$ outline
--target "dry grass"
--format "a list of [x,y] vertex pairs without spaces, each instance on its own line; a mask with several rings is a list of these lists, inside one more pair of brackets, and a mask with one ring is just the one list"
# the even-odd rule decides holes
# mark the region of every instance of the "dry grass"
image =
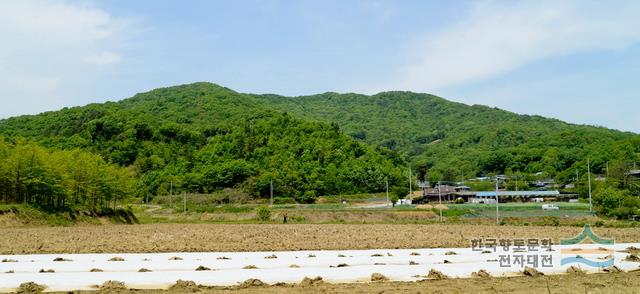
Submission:
[[[152,224],[148,225],[124,225],[57,227],[29,227],[0,229],[0,252],[8,254],[61,253],[96,253],[161,252],[244,251],[303,250],[336,250],[353,249],[470,247],[470,239],[483,237],[516,238],[551,238],[557,243],[559,239],[576,235],[581,231],[581,227],[504,226],[486,225],[438,224],[419,225],[415,224],[400,225],[382,224],[174,224]],[[613,238],[618,242],[640,242],[640,231],[636,228],[594,228],[595,233],[603,237]]]

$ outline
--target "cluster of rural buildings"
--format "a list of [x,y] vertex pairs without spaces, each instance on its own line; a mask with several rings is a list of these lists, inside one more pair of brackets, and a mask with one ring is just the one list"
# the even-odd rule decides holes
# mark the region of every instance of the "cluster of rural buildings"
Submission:
[[412,204],[425,203],[451,202],[478,203],[493,204],[496,200],[496,192],[500,202],[530,202],[561,201],[571,202],[578,198],[578,194],[565,194],[561,193],[557,190],[545,191],[536,190],[518,191],[472,191],[468,186],[458,186],[442,185],[434,187],[423,187],[419,193],[412,198]]
[[[562,193],[558,190],[562,188],[571,189],[575,188],[574,184],[560,185],[556,184],[553,179],[547,179],[528,183],[529,190],[513,191],[504,190],[480,191],[472,191],[471,187],[466,186],[462,183],[450,184],[440,184],[433,186],[426,182],[418,182],[419,190],[410,195],[409,199],[404,199],[405,204],[436,203],[440,202],[449,203],[479,203],[492,204],[496,202],[496,193],[500,202],[545,202],[549,201],[558,202],[576,202],[578,198],[578,194],[572,193]],[[640,170],[633,169],[624,174],[630,178],[640,180]],[[481,177],[471,181],[495,181],[497,178]],[[497,179],[501,181],[507,180],[507,176],[498,174]],[[595,176],[594,181],[607,179],[603,176]]]
[[[496,202],[496,193],[500,202],[530,202],[561,201],[571,202],[577,201],[578,195],[572,194],[560,193],[557,189],[558,187],[553,180],[541,180],[541,181],[529,183],[530,190],[518,191],[499,190],[487,191],[472,191],[471,187],[465,186],[460,183],[457,185],[443,184],[439,184],[433,187],[427,182],[419,182],[420,190],[412,195],[411,200],[413,204],[442,202],[449,203],[455,202],[460,203],[479,203],[492,204]],[[486,178],[477,178],[476,181],[492,181],[496,179]],[[506,180],[506,176],[498,175],[498,180]]]

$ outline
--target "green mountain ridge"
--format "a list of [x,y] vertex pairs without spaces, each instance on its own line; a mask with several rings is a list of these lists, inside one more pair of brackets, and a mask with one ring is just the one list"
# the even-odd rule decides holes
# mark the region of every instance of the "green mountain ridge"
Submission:
[[551,177],[557,176],[566,181],[573,177],[575,168],[586,169],[586,158],[591,157],[596,172],[602,172],[608,160],[618,160],[629,162],[638,158],[640,136],[634,133],[617,131],[599,127],[569,124],[556,119],[549,119],[539,116],[521,115],[491,107],[451,102],[437,96],[407,92],[385,92],[374,95],[328,93],[310,96],[286,97],[275,95],[256,95],[259,99],[280,110],[313,120],[335,122],[346,132],[355,138],[374,145],[383,146],[406,155],[419,170],[422,178],[427,170],[431,170],[432,180],[455,180],[493,173],[511,173],[522,172],[533,173],[544,171]]
[[239,187],[256,196],[267,196],[273,180],[275,195],[293,197],[302,202],[312,201],[317,195],[344,193],[377,192],[384,187],[385,177],[393,184],[402,178],[396,166],[400,165],[401,159],[391,154],[384,154],[341,133],[335,124],[305,121],[263,106],[250,95],[237,93],[222,87],[206,83],[156,89],[121,101],[70,108],[34,116],[23,116],[0,121],[0,134],[11,137],[25,137],[53,149],[68,149],[79,148],[99,154],[110,162],[133,168],[139,179],[135,194],[146,198],[167,193],[172,183],[176,192],[207,193],[230,187]]
[[139,179],[135,194],[145,196],[168,193],[169,183],[175,183],[177,191],[209,192],[228,187],[241,187],[255,196],[266,196],[273,180],[276,195],[294,197],[300,201],[309,201],[317,195],[383,191],[386,177],[394,187],[405,185],[407,165],[411,165],[420,179],[456,181],[467,178],[498,173],[543,173],[562,182],[573,182],[576,168],[582,176],[586,171],[586,160],[590,157],[595,173],[603,173],[608,161],[612,171],[625,171],[630,163],[640,158],[640,135],[597,127],[571,124],[539,116],[521,115],[490,107],[452,102],[433,95],[395,91],[372,95],[327,93],[308,96],[288,97],[271,94],[244,94],[210,83],[201,82],[192,84],[156,89],[116,102],[97,103],[34,115],[22,116],[0,120],[0,136],[23,137],[53,149],[83,149],[100,155],[109,162],[133,169]]

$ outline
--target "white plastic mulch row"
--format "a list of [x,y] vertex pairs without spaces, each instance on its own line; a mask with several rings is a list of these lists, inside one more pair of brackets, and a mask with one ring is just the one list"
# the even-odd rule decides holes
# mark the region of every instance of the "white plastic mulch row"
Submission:
[[[254,278],[270,284],[282,282],[287,283],[299,283],[303,278],[320,276],[326,281],[334,283],[368,282],[372,273],[379,273],[394,281],[415,281],[425,279],[430,269],[435,269],[453,278],[468,278],[475,272],[484,269],[493,276],[512,276],[521,274],[524,265],[519,264],[506,267],[498,262],[500,255],[552,255],[552,267],[544,267],[540,264],[535,268],[546,274],[562,274],[571,265],[579,267],[588,272],[597,272],[601,269],[578,264],[561,265],[560,260],[565,256],[559,251],[564,247],[555,245],[553,251],[532,253],[502,252],[499,246],[495,253],[484,253],[467,248],[431,249],[303,251],[264,252],[173,253],[123,254],[48,254],[26,255],[0,255],[0,292],[12,292],[23,282],[33,282],[47,286],[47,291],[91,290],[109,280],[122,281],[130,288],[149,289],[167,288],[179,280],[190,280],[202,285],[219,286],[237,285],[248,279]],[[640,269],[640,263],[624,261],[628,253],[620,252],[629,247],[640,247],[640,243],[618,244],[608,248],[614,249],[615,265],[624,271]],[[589,255],[591,259],[605,259],[605,255]],[[580,245],[571,247],[590,248],[599,248],[592,245]],[[212,269],[208,271],[195,271],[200,266]],[[121,258],[125,261],[109,261],[115,257]],[[243,269],[254,265],[257,269]],[[138,272],[144,268],[151,272]],[[51,273],[39,272],[53,269]],[[54,259],[64,259],[67,261],[54,261]],[[101,272],[90,272],[98,268]]]

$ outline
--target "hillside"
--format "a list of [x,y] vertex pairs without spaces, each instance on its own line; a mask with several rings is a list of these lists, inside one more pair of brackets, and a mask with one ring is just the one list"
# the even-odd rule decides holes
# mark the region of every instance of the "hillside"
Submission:
[[159,194],[187,192],[206,193],[229,187],[242,188],[253,196],[268,196],[272,180],[275,195],[295,198],[302,202],[312,201],[317,195],[344,193],[374,192],[383,190],[387,177],[392,185],[404,179],[397,167],[402,161],[391,152],[382,153],[343,134],[336,124],[305,121],[263,106],[251,96],[208,83],[197,83],[188,85],[153,90],[121,101],[70,108],[33,116],[23,116],[0,121],[0,134],[11,137],[24,137],[54,149],[80,148],[99,154],[108,161],[133,168],[139,179],[135,189],[135,194],[146,199]]
[[420,179],[428,170],[431,180],[456,180],[495,173],[543,173],[562,182],[574,181],[576,168],[584,176],[587,156],[592,160],[594,173],[603,173],[608,161],[612,172],[623,173],[631,162],[639,159],[640,136],[599,127],[573,125],[558,120],[517,114],[484,106],[455,103],[432,95],[407,92],[385,92],[373,96],[329,93],[300,97],[242,94],[208,82],[151,90],[121,101],[76,107],[35,115],[15,117],[0,121],[0,134],[9,137],[24,137],[54,149],[80,148],[100,155],[109,162],[131,168],[139,179],[134,193],[145,198],[168,193],[171,187],[178,193],[183,191],[205,193],[229,187],[240,187],[254,196],[268,196],[272,179],[276,195],[296,198],[300,201],[310,201],[317,195],[383,191],[386,177],[393,186],[404,186],[407,165],[411,163]]
[[255,95],[258,99],[280,110],[309,119],[335,122],[353,138],[378,146],[383,146],[406,155],[418,169],[419,176],[423,177],[428,168],[433,181],[442,179],[451,181],[494,173],[513,173],[518,172],[535,173],[543,171],[550,177],[557,177],[561,180],[571,180],[575,178],[575,168],[586,170],[586,156],[591,158],[596,173],[603,172],[607,161],[619,160],[621,165],[638,159],[640,150],[640,136],[599,127],[576,125],[538,116],[520,115],[495,108],[478,105],[471,106],[446,100],[437,96],[407,92],[385,92],[371,96],[352,94],[327,93],[318,95],[298,97],[286,97],[274,95]]

